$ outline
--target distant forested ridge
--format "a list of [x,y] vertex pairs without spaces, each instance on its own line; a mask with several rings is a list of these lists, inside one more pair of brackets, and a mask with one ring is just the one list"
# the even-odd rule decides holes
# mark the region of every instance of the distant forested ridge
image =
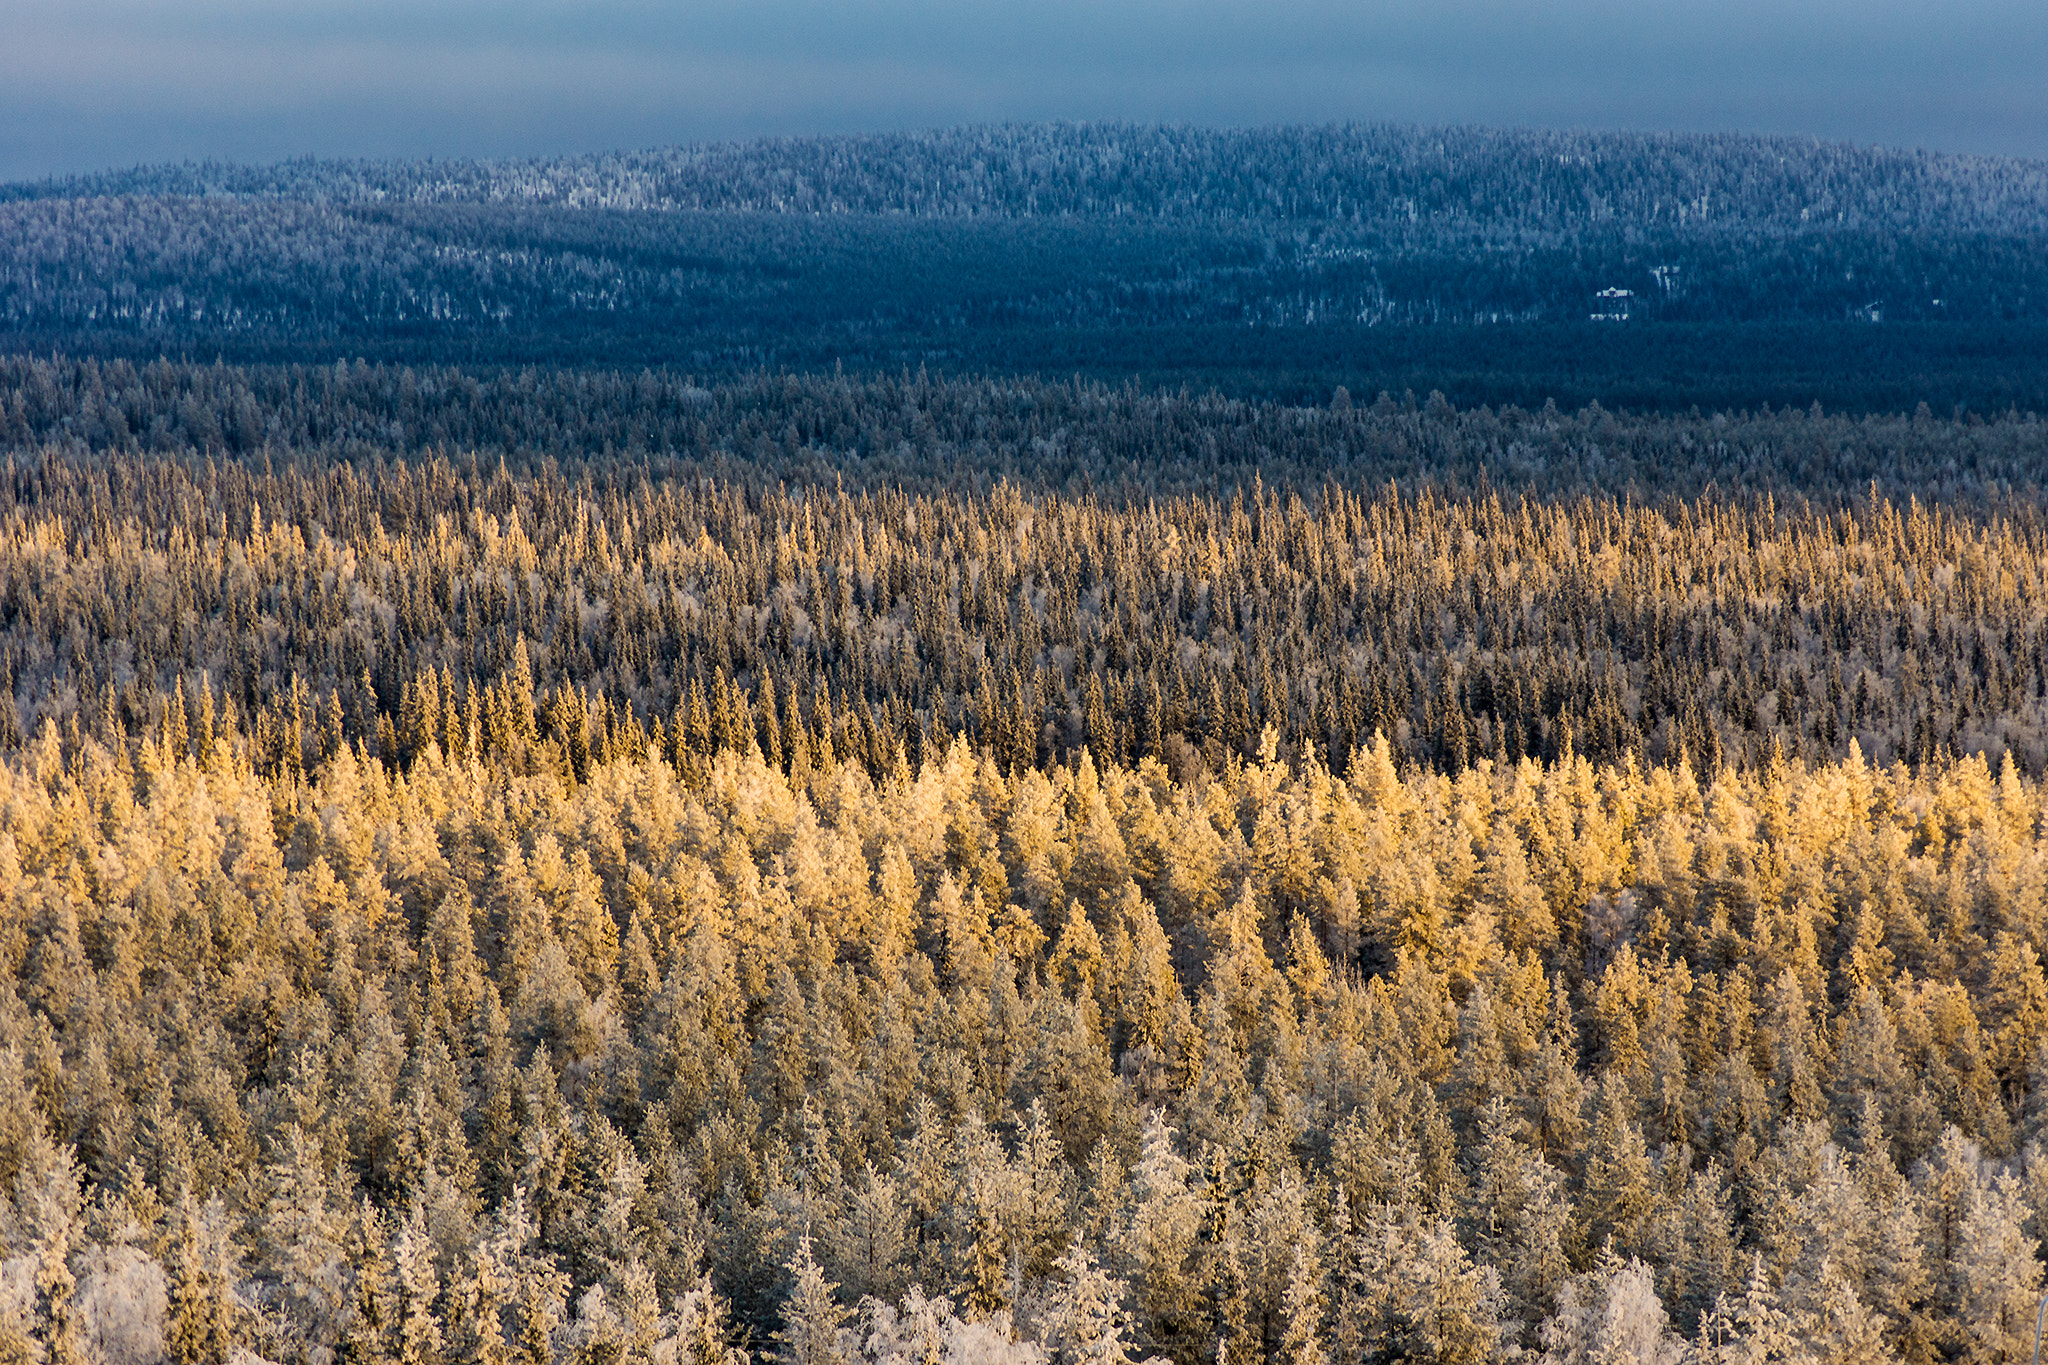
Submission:
[[[1603,401],[1667,407],[1822,401],[1857,408],[2048,406],[2040,338],[2048,324],[2048,171],[2035,162],[1888,152],[1798,140],[1345,127],[1244,131],[1052,124],[885,137],[778,140],[519,164],[290,162],[267,169],[184,165],[0,190],[0,342],[21,350],[244,358],[652,364],[725,372],[772,366],[1049,370],[1247,385],[1418,387],[1401,372],[1436,368],[1457,401]],[[1626,324],[1591,321],[1621,308]]]
[[1237,130],[1115,124],[1059,123],[976,127],[920,133],[770,139],[557,159],[389,162],[302,159],[265,167],[189,163],[7,186],[0,197],[16,200],[151,197],[275,199],[342,205],[500,203],[592,208],[944,217],[1126,217],[1168,221],[1306,222],[1440,233],[1446,228],[1499,237],[1561,235],[1604,224],[1644,231],[1660,224],[1740,235],[1801,235],[1832,225],[2037,234],[2048,222],[2048,163],[1870,148],[1792,137],[1603,133],[1354,125]]

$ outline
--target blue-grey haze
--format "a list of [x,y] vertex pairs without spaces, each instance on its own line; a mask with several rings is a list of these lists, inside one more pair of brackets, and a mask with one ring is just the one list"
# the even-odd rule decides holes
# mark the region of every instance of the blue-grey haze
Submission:
[[759,134],[923,127],[975,121],[1069,118],[1237,124],[1341,120],[1808,133],[1847,141],[2048,157],[2048,5],[2032,0],[1425,0],[1256,2],[1244,0],[668,0],[0,0],[0,180],[188,158],[264,161],[292,155],[477,156],[563,153]]

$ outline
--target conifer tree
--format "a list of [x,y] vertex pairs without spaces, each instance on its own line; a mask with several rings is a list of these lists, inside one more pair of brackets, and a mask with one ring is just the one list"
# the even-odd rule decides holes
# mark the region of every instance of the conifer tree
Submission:
[[2002,1176],[1979,1189],[1963,1227],[1956,1269],[1963,1289],[1961,1309],[1975,1354],[1980,1358],[2015,1360],[2029,1348],[2030,1310],[2039,1302],[2043,1270],[2037,1256],[2039,1243],[2022,1232],[2023,1215],[2016,1182]]
[[749,1365],[750,1353],[732,1344],[728,1304],[715,1292],[708,1275],[700,1273],[676,1299],[673,1310],[676,1365]]
[[392,1243],[394,1320],[394,1365],[441,1365],[443,1344],[442,1323],[438,1311],[441,1288],[432,1242],[421,1205],[413,1204]]
[[1613,1070],[1604,1075],[1584,1170],[1584,1190],[1579,1209],[1584,1245],[1599,1247],[1611,1241],[1617,1252],[1634,1255],[1648,1249],[1652,1227],[1665,1202],[1641,1131],[1630,1116],[1635,1104],[1626,1084]]
[[837,1286],[828,1281],[812,1256],[809,1236],[799,1239],[797,1252],[787,1267],[795,1283],[784,1309],[784,1325],[776,1338],[779,1344],[777,1359],[785,1365],[843,1365],[849,1356],[841,1337],[848,1316],[833,1297]]
[[29,1275],[33,1289],[32,1342],[45,1365],[84,1365],[85,1354],[73,1295],[77,1284],[70,1262],[84,1231],[80,1220],[85,1206],[80,1172],[71,1150],[56,1147],[38,1123],[33,1130],[15,1182],[16,1217],[31,1243]]
[[1697,1355],[1717,1365],[1763,1365],[1767,1362],[1808,1362],[1812,1358],[1792,1318],[1784,1311],[1770,1283],[1761,1256],[1752,1256],[1746,1287],[1738,1297],[1722,1296],[1713,1310],[1702,1318]]
[[911,1250],[909,1210],[900,1191],[899,1178],[879,1171],[870,1163],[845,1188],[841,1212],[823,1228],[834,1266],[845,1276],[849,1294],[893,1299],[902,1292],[904,1262]]
[[1822,1265],[1819,1276],[1820,1292],[1818,1303],[1804,1334],[1819,1365],[1877,1365],[1892,1358],[1882,1337],[1881,1320],[1863,1304],[1853,1284],[1830,1261]]
[[1125,1335],[1126,1317],[1123,1302],[1128,1291],[1123,1284],[1098,1266],[1093,1256],[1077,1242],[1067,1248],[1057,1260],[1049,1301],[1040,1319],[1040,1339],[1056,1365],[1128,1365],[1130,1348]]
[[349,1308],[348,1267],[345,1214],[332,1206],[328,1175],[321,1169],[319,1152],[296,1124],[285,1130],[283,1147],[269,1171],[271,1192],[264,1208],[258,1254],[263,1271],[277,1282],[285,1298],[291,1343],[302,1357],[332,1349],[341,1339]]
[[1591,1365],[1599,1361],[1626,1360],[1653,1365],[1676,1365],[1687,1358],[1685,1345],[1672,1334],[1654,1288],[1650,1269],[1640,1261],[1623,1262],[1609,1253],[1588,1273],[1575,1277],[1560,1290],[1558,1311],[1542,1324],[1541,1335],[1547,1365]]
[[1327,1358],[1323,1344],[1324,1307],[1320,1275],[1314,1259],[1305,1245],[1296,1245],[1290,1266],[1283,1306],[1284,1323],[1280,1343],[1280,1356],[1290,1365],[1320,1365]]
[[1134,1289],[1139,1340],[1179,1357],[1194,1346],[1197,1337],[1200,1287],[1193,1262],[1202,1220],[1201,1200],[1190,1184],[1194,1169],[1176,1149],[1176,1133],[1158,1109],[1147,1110],[1138,1157],[1132,1168],[1127,1197],[1129,1212],[1115,1239],[1120,1263]]
[[[188,1187],[182,1189],[172,1215],[168,1270],[170,1280],[169,1317],[166,1335],[167,1356],[176,1365],[224,1365],[240,1342],[244,1308],[236,1292],[240,1259],[230,1237],[226,1209],[217,1198],[202,1203]],[[360,1356],[366,1362],[376,1357]]]

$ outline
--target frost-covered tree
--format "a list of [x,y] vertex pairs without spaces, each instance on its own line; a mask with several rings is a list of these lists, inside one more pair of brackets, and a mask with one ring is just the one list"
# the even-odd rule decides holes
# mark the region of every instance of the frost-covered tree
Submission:
[[[217,1197],[202,1201],[186,1186],[172,1210],[166,1269],[170,1281],[166,1340],[167,1358],[175,1365],[223,1365],[236,1350],[244,1348],[248,1307],[240,1296],[241,1256],[234,1242],[226,1205]],[[386,1357],[360,1356],[365,1363]]]
[[1133,1286],[1139,1340],[1147,1345],[1177,1353],[1188,1348],[1195,1337],[1200,1306],[1198,1272],[1193,1262],[1203,1218],[1202,1201],[1191,1186],[1194,1169],[1176,1147],[1177,1134],[1158,1109],[1146,1113],[1138,1158],[1132,1168],[1126,1195],[1128,1214],[1115,1233],[1116,1263]]
[[798,1249],[787,1269],[795,1281],[783,1310],[783,1327],[777,1335],[776,1359],[784,1365],[845,1365],[854,1334],[844,1326],[849,1316],[834,1297],[838,1287],[826,1279],[812,1255],[810,1238],[801,1238]]
[[1103,1269],[1085,1248],[1076,1242],[1060,1256],[1047,1295],[1047,1301],[1038,1318],[1038,1340],[1058,1365],[1128,1365],[1130,1346],[1127,1335],[1128,1315],[1125,1305],[1127,1286]]
[[1650,1267],[1638,1260],[1623,1261],[1609,1252],[1593,1270],[1568,1280],[1559,1290],[1557,1312],[1543,1322],[1540,1333],[1546,1365],[1594,1365],[1598,1362],[1627,1361],[1650,1365],[1678,1365],[1687,1358],[1686,1345],[1672,1333],[1664,1308],[1657,1296]]

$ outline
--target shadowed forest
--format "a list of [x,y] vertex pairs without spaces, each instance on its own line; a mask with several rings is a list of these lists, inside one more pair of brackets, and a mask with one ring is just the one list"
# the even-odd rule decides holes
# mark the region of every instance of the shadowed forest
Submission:
[[1856,412],[2048,409],[2048,164],[1776,138],[1349,125],[1238,130],[1065,123],[699,145],[613,155],[490,162],[291,161],[268,167],[166,166],[0,187],[0,349],[21,353],[272,362],[664,367],[727,379],[767,370],[1085,376],[1301,402],[1345,385],[1360,393],[1442,390],[1458,406],[1558,403],[1663,410],[1823,405]]

